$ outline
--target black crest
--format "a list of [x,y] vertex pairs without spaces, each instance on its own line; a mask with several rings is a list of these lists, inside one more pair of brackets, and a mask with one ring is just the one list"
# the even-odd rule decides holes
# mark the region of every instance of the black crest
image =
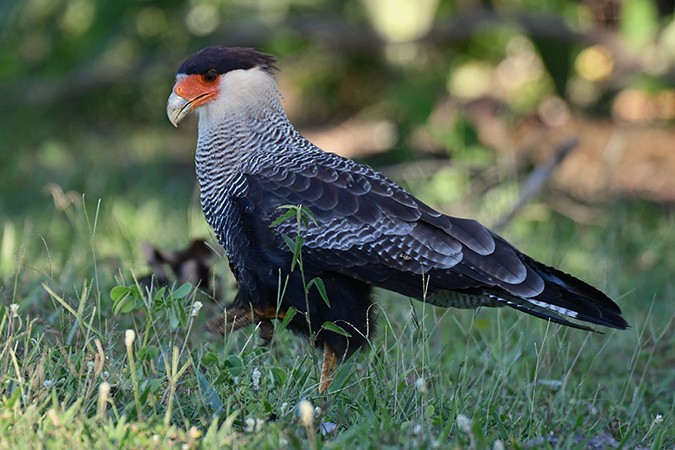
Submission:
[[220,74],[224,74],[230,71],[240,69],[247,70],[255,67],[259,67],[271,73],[275,68],[275,57],[250,48],[233,48],[221,46],[212,46],[203,49],[192,55],[183,62],[178,68],[177,73],[190,75],[195,74],[202,74],[211,69],[215,69]]

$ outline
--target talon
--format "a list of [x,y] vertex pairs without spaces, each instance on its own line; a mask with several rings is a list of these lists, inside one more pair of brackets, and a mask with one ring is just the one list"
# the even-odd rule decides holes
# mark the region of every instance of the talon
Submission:
[[285,314],[284,311],[278,311],[272,307],[267,307],[263,309],[253,308],[254,309],[239,307],[241,308],[230,308],[226,309],[225,314],[209,321],[206,328],[213,333],[227,334],[254,323],[260,324],[260,335],[263,341],[263,345],[268,344],[274,336],[274,327],[270,320],[279,319],[283,319]]

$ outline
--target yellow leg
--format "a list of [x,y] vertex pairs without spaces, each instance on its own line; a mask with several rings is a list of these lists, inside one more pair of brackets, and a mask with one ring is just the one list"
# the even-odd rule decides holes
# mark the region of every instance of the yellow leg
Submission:
[[322,394],[326,392],[330,385],[332,381],[333,373],[337,365],[337,358],[335,354],[331,348],[326,344],[324,344],[324,351],[321,374],[319,388],[319,393]]

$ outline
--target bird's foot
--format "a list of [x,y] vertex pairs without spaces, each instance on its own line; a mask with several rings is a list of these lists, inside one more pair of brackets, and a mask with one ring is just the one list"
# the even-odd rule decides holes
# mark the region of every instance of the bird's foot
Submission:
[[285,315],[284,311],[277,310],[271,307],[266,307],[268,308],[260,309],[254,308],[255,322],[259,324],[259,334],[262,340],[261,345],[265,346],[269,344],[274,336],[274,326],[271,321],[279,319],[283,319]]
[[225,335],[244,327],[254,322],[255,315],[253,309],[240,307],[238,308],[227,308],[224,315],[218,317],[211,320],[207,323],[207,329],[212,332]]
[[259,324],[260,330],[259,332],[264,345],[268,344],[274,336],[274,327],[270,320],[279,319],[283,319],[285,313],[270,307],[262,309],[254,308],[237,307],[226,309],[225,314],[212,320],[207,323],[207,329],[212,332],[226,335],[254,323]]

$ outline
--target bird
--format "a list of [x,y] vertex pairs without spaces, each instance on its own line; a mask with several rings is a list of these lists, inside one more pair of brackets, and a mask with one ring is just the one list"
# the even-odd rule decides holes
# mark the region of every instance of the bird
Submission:
[[381,288],[437,306],[461,308],[508,307],[563,325],[594,332],[592,324],[621,330],[629,327],[618,305],[599,290],[567,273],[539,262],[518,250],[501,236],[472,219],[449,216],[435,210],[374,169],[316,147],[296,130],[284,111],[276,76],[278,69],[275,57],[255,49],[214,45],[197,51],[181,63],[167,105],[167,117],[175,127],[193,112],[199,116],[195,163],[203,214],[223,248],[238,288],[223,317],[210,326],[226,333],[256,323],[269,340],[274,329],[271,321],[286,320],[289,330],[308,337],[324,353],[318,391],[326,393],[338,363],[369,343],[374,329],[373,316],[374,288]]

